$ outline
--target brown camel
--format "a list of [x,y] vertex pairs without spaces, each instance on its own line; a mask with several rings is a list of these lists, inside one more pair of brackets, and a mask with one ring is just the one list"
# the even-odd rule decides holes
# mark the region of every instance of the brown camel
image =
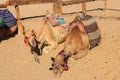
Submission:
[[[80,59],[84,57],[88,54],[88,51],[90,47],[90,44],[88,34],[87,32],[83,30],[84,27],[81,28],[83,29],[80,29],[81,26],[84,26],[82,22],[80,17],[78,16],[69,24],[73,24],[73,23],[75,24],[73,28],[72,26],[72,30],[70,27],[70,32],[66,39],[64,44],[64,48],[63,51],[61,51],[54,59],[53,57],[51,58],[53,62],[52,64],[52,68],[49,69],[52,70],[53,70],[54,75],[57,77],[59,77],[64,70],[68,70],[68,68],[67,61],[69,57],[71,57],[75,60]],[[96,44],[97,45],[99,42]],[[80,27],[79,26],[80,24]]]

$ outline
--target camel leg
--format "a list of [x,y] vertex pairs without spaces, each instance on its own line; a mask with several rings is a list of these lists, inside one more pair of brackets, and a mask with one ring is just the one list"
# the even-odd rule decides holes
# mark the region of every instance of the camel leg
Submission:
[[[50,43],[47,44],[51,45],[49,47],[45,49],[45,53],[48,53],[57,47],[57,42],[53,40],[51,40]],[[46,41],[45,34],[44,34],[40,36],[42,37],[40,38],[39,39],[40,43],[39,48],[41,49],[42,46],[45,41],[48,42],[50,41]]]
[[6,35],[10,35],[14,33],[17,29],[17,25],[15,26],[14,26],[8,29]]
[[49,54],[52,50],[56,49],[57,45],[58,45],[57,42],[51,42],[49,47],[48,52]]
[[39,48],[41,49],[42,46],[45,41],[45,33],[41,33],[43,32],[41,31],[38,36],[38,39],[36,40],[40,41]]
[[57,43],[54,42],[49,44],[48,42],[48,45],[44,47],[44,48],[43,52],[48,54],[57,47]]
[[47,41],[49,45],[48,46],[50,47],[47,48],[48,52],[48,53],[55,49],[57,49],[55,48],[59,45],[58,44],[57,40],[54,39],[53,34],[50,35],[49,33],[49,37],[45,36],[48,37],[46,39],[46,43]]
[[39,47],[40,49],[45,41],[44,37],[41,41],[40,39],[40,43]]
[[40,41],[39,39],[40,43],[38,46],[39,50],[40,48],[41,54],[43,53],[42,50],[43,52],[42,47],[45,41],[45,40],[44,36]]
[[80,59],[86,56],[88,52],[88,50],[84,50],[86,51],[80,51],[76,54],[71,57],[76,60],[79,59]]

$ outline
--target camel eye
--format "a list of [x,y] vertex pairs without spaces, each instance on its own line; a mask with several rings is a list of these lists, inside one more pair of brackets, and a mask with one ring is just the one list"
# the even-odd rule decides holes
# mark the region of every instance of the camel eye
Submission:
[[64,67],[64,63],[63,65],[60,66]]
[[28,37],[25,37],[25,39],[28,39]]
[[54,65],[55,64],[52,64],[52,68]]

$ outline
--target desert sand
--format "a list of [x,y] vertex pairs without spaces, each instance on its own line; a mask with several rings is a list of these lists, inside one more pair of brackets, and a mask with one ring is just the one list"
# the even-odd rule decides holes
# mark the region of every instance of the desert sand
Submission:
[[[30,48],[25,46],[23,39],[23,37],[19,35],[15,35],[15,36],[1,42],[0,45],[0,80],[120,80],[120,4],[119,6],[120,0],[114,0],[117,1],[112,0],[108,0],[108,9],[104,14],[104,11],[98,10],[92,10],[94,9],[103,7],[102,1],[94,2],[87,3],[87,9],[89,10],[87,13],[93,16],[101,29],[102,33],[102,39],[100,45],[90,50],[87,56],[81,59],[75,61],[71,59],[70,59],[68,64],[69,66],[69,70],[62,73],[61,77],[57,78],[53,76],[52,71],[49,71],[52,62],[50,58],[56,56],[58,52],[62,49],[63,45],[64,44],[60,44],[57,49],[52,52],[48,54],[43,53],[39,58],[40,58],[40,63],[35,62],[33,56],[30,51]],[[52,5],[53,4],[49,3],[47,4],[28,5],[20,6],[21,18],[33,16],[45,15],[47,9],[51,14],[52,12]],[[44,17],[39,17],[35,18],[30,18],[22,20],[23,25],[24,25],[26,30],[29,29],[33,29],[37,31],[39,31],[39,27],[41,26],[41,19]],[[77,12],[81,11],[81,4],[74,4],[76,5],[63,6],[63,13],[68,13]],[[71,22],[74,18],[76,14],[67,14],[63,15],[63,17],[66,21],[67,23]],[[11,6],[7,8],[14,14],[14,8]]]

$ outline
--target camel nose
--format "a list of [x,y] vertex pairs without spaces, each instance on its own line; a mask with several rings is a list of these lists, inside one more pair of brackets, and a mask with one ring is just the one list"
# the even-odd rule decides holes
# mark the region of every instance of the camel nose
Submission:
[[25,37],[24,42],[26,46],[30,45],[28,43],[28,37]]
[[57,78],[61,76],[61,73],[59,71],[58,73],[54,73],[54,77],[58,77]]

